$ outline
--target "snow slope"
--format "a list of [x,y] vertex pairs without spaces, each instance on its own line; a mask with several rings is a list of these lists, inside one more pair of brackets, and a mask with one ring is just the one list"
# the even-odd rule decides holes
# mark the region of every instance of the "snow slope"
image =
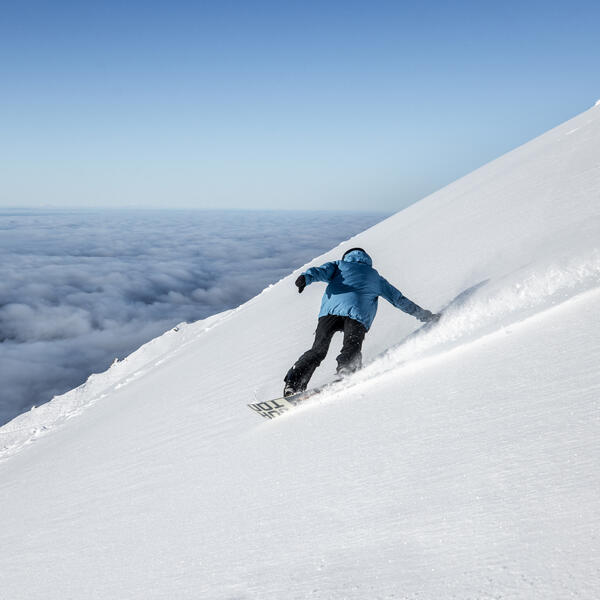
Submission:
[[[293,288],[294,273],[236,310],[170,331],[78,389],[20,417],[0,429],[0,522],[4,552],[0,553],[0,594],[7,598],[375,599],[516,598],[531,599],[600,598],[600,451],[597,444],[600,410],[600,107],[595,107],[362,233],[310,264],[339,257],[345,247],[360,245],[369,251],[378,270],[421,305],[436,310],[447,307],[438,326],[412,334],[419,324],[383,302],[363,350],[367,367],[320,399],[274,421],[262,421],[243,404],[279,394],[284,371],[310,343],[323,286],[312,285],[300,297]],[[331,375],[339,339],[334,339],[331,354],[313,381],[324,382]]]

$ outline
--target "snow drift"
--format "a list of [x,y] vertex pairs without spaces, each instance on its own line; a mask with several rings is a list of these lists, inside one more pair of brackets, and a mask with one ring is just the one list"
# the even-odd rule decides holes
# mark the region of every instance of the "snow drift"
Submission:
[[[463,598],[597,598],[600,594],[598,494],[600,490],[598,435],[600,394],[600,107],[595,107],[393,216],[311,262],[315,265],[339,257],[348,246],[363,246],[373,258],[375,267],[414,301],[445,314],[437,326],[419,330],[417,321],[383,303],[363,348],[367,367],[320,398],[274,421],[261,421],[244,403],[279,395],[285,370],[310,343],[322,289],[316,283],[299,296],[293,287],[294,273],[235,310],[170,331],[78,389],[20,417],[0,429],[4,460],[0,465],[1,513],[4,548],[0,561],[3,594],[10,598]],[[314,384],[326,382],[334,369],[335,348],[315,376]]]

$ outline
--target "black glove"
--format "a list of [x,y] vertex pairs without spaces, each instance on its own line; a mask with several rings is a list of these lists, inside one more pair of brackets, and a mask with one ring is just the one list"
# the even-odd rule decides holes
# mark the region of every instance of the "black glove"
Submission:
[[429,322],[435,322],[439,321],[439,320],[441,316],[442,315],[438,314],[431,313],[431,311],[427,310],[424,309],[417,318],[422,322],[426,323]]
[[306,286],[306,280],[304,275],[300,275],[295,282],[295,284],[298,288],[298,292],[302,294],[302,292]]

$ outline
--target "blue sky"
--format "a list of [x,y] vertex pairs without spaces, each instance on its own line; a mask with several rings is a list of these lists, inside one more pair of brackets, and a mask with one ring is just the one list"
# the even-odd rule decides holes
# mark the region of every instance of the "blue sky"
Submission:
[[255,208],[397,210],[593,105],[600,96],[598,27],[600,10],[598,2],[352,2],[176,2],[56,2],[20,2],[3,5],[0,27],[0,206]]

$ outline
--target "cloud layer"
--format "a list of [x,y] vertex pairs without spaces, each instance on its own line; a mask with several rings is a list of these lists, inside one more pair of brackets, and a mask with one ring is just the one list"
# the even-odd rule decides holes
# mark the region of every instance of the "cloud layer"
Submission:
[[118,211],[79,212],[61,211],[5,211],[0,213],[0,425],[22,412],[82,383],[90,373],[104,371],[116,356],[121,358],[181,321],[192,321],[237,306],[307,261],[384,218],[383,214],[332,213],[326,212]]

